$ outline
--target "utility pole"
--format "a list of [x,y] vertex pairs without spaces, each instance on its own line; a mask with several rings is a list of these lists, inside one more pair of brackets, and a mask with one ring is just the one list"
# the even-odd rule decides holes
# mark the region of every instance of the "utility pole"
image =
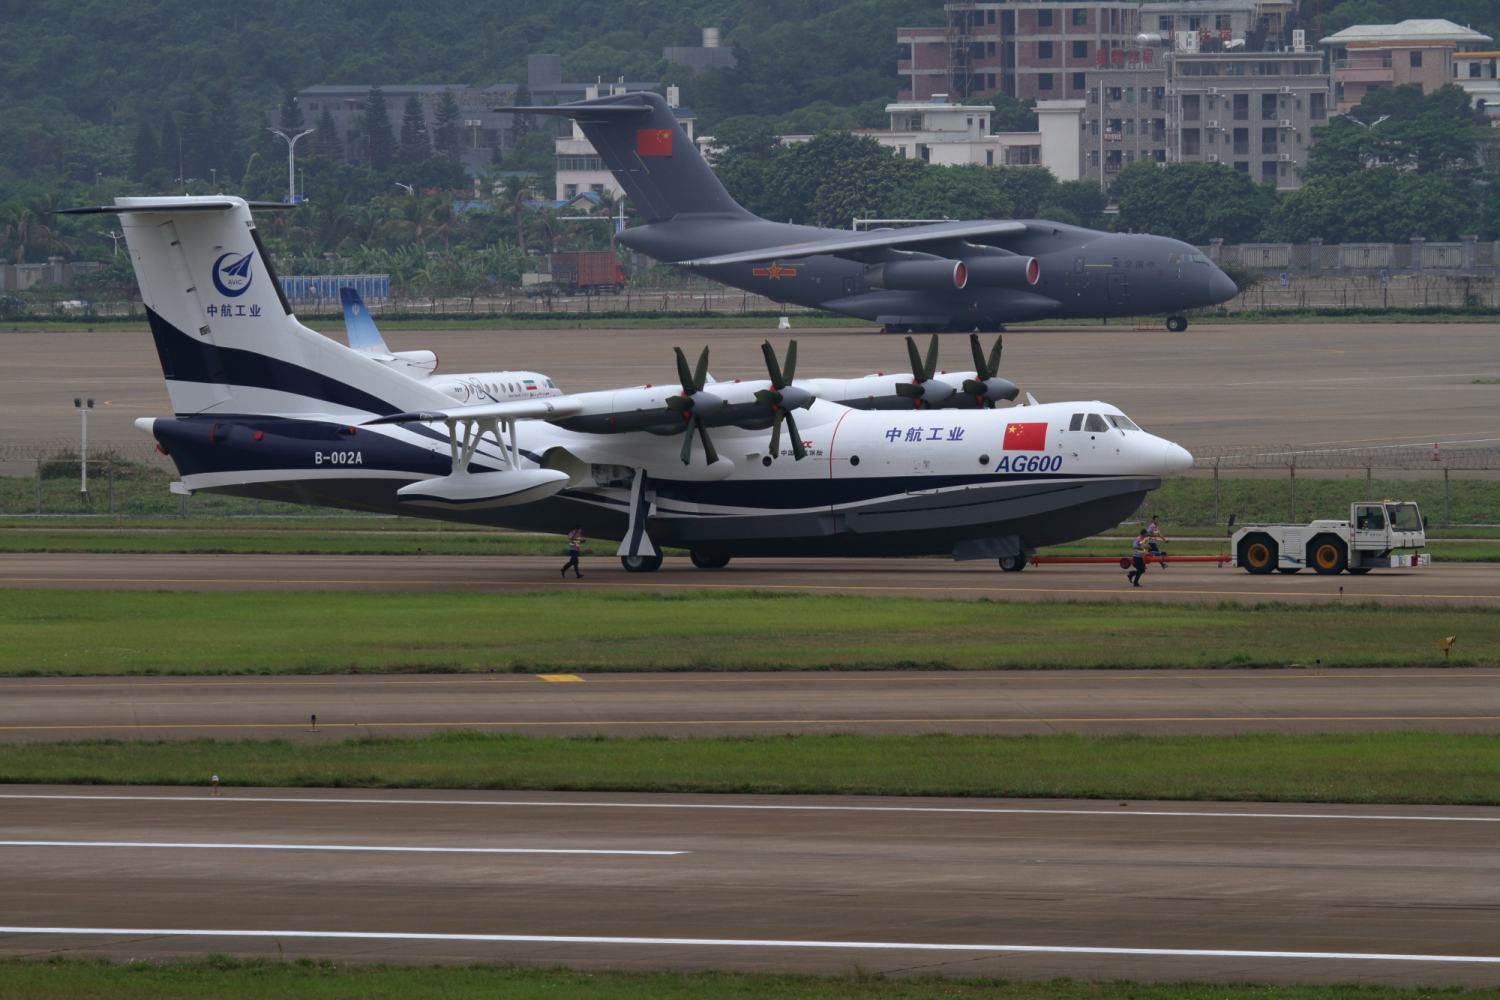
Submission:
[[73,403],[80,410],[81,422],[80,451],[80,498],[86,501],[88,496],[87,479],[87,413],[95,406],[95,399],[89,398],[75,397]]

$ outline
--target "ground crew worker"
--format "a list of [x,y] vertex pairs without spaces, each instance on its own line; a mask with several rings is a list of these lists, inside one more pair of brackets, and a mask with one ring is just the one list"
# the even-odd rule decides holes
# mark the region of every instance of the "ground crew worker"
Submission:
[[1143,528],[1133,542],[1132,547],[1131,569],[1127,572],[1127,578],[1132,586],[1140,587],[1140,578],[1146,570],[1146,563],[1145,559],[1149,546],[1147,530]]
[[581,553],[581,548],[584,540],[581,526],[576,526],[567,533],[567,547],[568,561],[562,568],[560,574],[564,579],[569,568],[574,570],[576,578],[581,578],[582,574],[579,568],[579,560]]
[[1149,550],[1151,555],[1156,556],[1161,567],[1165,569],[1167,565],[1166,554],[1164,550],[1165,539],[1161,532],[1159,524],[1159,515],[1153,514],[1147,526],[1147,533]]

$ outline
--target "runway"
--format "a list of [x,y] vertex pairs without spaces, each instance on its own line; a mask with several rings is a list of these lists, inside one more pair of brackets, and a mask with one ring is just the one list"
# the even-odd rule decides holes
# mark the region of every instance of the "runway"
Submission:
[[254,591],[258,590],[425,591],[506,592],[576,590],[673,593],[744,589],[946,599],[1217,602],[1374,602],[1379,604],[1500,607],[1500,565],[1443,563],[1415,570],[1375,571],[1363,576],[1312,574],[1255,576],[1227,567],[1181,563],[1148,572],[1141,589],[1127,587],[1123,572],[1111,565],[1060,565],[1033,567],[1019,573],[1001,573],[991,561],[956,563],[946,559],[742,559],[719,571],[696,570],[685,557],[670,558],[653,574],[627,574],[612,553],[585,556],[585,579],[558,578],[560,558],[533,557],[32,553],[0,553],[0,587],[91,589]]
[[1500,809],[785,797],[227,790],[221,799],[178,789],[2,787],[0,793],[0,879],[7,889],[0,955],[38,957],[63,951],[133,958],[211,953],[381,961],[506,962],[597,967],[947,974],[1008,977],[1490,985],[1500,982],[1500,869],[1493,861]]
[[1322,732],[1412,729],[1449,732],[1500,733],[1500,669],[1458,668],[1438,670],[1196,670],[1144,671],[806,672],[709,674],[469,675],[147,678],[11,678],[0,680],[0,743],[90,739],[280,739],[309,742],[463,729],[540,735],[689,736],[835,732],[941,732],[1023,734]]

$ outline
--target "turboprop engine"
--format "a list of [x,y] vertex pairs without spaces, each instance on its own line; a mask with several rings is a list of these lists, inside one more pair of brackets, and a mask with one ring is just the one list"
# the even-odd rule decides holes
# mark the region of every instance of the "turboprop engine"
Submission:
[[1037,285],[1040,275],[1040,266],[1037,258],[1024,256],[986,256],[966,260],[969,281],[976,286],[1012,288],[1024,288]]

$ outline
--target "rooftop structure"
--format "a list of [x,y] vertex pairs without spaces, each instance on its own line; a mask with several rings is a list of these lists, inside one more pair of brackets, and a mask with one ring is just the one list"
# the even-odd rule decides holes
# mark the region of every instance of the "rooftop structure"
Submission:
[[1319,40],[1333,51],[1333,77],[1337,112],[1342,113],[1358,105],[1369,92],[1383,87],[1419,84],[1427,94],[1448,83],[1456,82],[1454,60],[1460,46],[1475,46],[1492,40],[1489,36],[1443,19],[1411,19],[1394,24],[1355,25]]

